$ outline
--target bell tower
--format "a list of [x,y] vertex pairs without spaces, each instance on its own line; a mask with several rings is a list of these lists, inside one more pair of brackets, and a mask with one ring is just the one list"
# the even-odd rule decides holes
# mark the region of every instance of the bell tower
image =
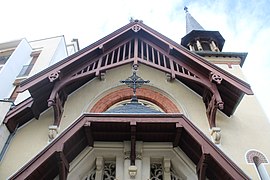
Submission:
[[217,31],[209,31],[204,29],[192,16],[188,11],[187,7],[184,8],[184,9],[186,13],[186,34],[181,40],[181,45],[182,45],[187,48],[191,51],[206,51],[218,52],[222,51],[223,46],[225,41],[221,34]]

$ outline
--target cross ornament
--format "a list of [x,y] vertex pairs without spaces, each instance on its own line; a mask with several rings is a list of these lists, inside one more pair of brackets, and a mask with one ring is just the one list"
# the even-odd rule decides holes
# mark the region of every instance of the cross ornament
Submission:
[[133,71],[133,75],[129,77],[125,80],[119,81],[122,83],[124,83],[129,87],[133,89],[133,96],[136,96],[136,89],[141,87],[143,84],[151,82],[149,80],[145,81],[140,77],[136,75],[136,71]]

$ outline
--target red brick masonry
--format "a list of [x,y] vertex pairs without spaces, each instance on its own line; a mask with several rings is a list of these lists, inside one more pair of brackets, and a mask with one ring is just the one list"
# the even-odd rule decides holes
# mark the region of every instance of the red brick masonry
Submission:
[[[147,100],[155,104],[161,108],[165,113],[178,113],[180,112],[174,103],[169,99],[165,96],[158,92],[148,89],[144,88],[140,88],[139,90],[138,88],[136,94],[139,99]],[[117,90],[107,95],[102,98],[94,105],[90,111],[91,112],[96,113],[100,113],[105,111],[114,104],[124,100],[131,99],[133,93],[131,89],[129,88],[122,88],[124,89]]]

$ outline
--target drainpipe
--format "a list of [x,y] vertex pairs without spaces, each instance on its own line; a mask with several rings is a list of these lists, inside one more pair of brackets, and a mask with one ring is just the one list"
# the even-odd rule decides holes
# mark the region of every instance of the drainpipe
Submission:
[[10,143],[18,128],[18,125],[17,125],[14,131],[14,132],[11,133],[8,138],[0,154],[0,162],[1,162],[3,158]]

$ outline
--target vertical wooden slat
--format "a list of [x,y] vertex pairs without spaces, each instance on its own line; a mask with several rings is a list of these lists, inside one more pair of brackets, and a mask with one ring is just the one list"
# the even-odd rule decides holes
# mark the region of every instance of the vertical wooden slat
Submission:
[[107,66],[109,55],[109,54],[106,55],[105,66]]
[[144,58],[144,54],[143,45],[143,41],[141,41],[141,54],[143,60]]
[[155,57],[154,52],[155,50],[152,46],[152,62],[155,63]]
[[[134,45],[134,64],[137,64],[138,62],[138,38],[135,38]],[[130,47],[130,49],[131,49],[131,48]]]
[[112,65],[113,63],[115,52],[116,51],[115,49],[112,53],[111,62]]
[[129,46],[128,55],[128,59],[132,58],[131,57],[131,41],[129,41]]
[[160,64],[160,52],[157,51],[158,64],[159,66]]
[[175,77],[175,72],[174,68],[173,61],[172,59],[169,59],[171,72],[172,78],[173,80]]
[[123,52],[123,56],[122,60],[125,60],[125,56],[126,48],[126,44],[124,44]]
[[182,69],[182,73],[185,73],[185,70],[183,66]]
[[98,65],[96,69],[96,76],[99,76],[101,64],[102,62],[102,57],[100,57],[98,61]]
[[179,72],[179,64],[176,63],[176,69],[177,67],[176,71]]
[[147,42],[146,44],[146,49],[147,61],[149,61],[149,50]]
[[164,66],[166,68],[167,68],[167,64],[166,57],[163,53]]
[[118,49],[117,62],[119,62],[120,55],[120,51],[121,47],[118,48]]

